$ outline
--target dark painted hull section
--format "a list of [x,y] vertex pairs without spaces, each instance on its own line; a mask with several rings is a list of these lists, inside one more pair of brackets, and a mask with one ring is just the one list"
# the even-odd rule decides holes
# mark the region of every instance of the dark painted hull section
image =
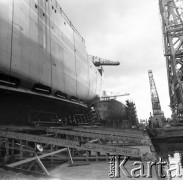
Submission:
[[101,119],[104,121],[112,122],[113,121],[118,121],[124,119],[126,119],[126,106],[120,102],[116,100],[112,99],[113,100],[105,100],[99,101],[101,102],[97,105],[96,109],[99,111]]
[[[70,118],[74,119],[72,118],[76,114],[83,114],[88,112],[87,106],[83,104],[79,104],[79,103],[66,100],[64,101],[60,101],[60,99],[56,99],[51,97],[50,98],[46,97],[43,95],[41,96],[30,94],[26,92],[7,90],[0,89],[0,100],[1,98],[0,113],[1,117],[0,120],[0,124],[13,125],[34,125],[34,122],[38,121],[53,122],[59,122],[59,120],[67,120]],[[72,122],[64,122],[64,124],[67,124]],[[61,125],[59,126],[63,125],[63,121]]]

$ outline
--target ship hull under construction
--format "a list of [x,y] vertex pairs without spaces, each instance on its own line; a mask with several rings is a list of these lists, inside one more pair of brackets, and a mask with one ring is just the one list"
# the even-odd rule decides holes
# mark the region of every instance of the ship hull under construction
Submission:
[[[19,104],[25,105],[19,102],[25,102],[30,109],[34,109],[57,112],[67,114],[68,109],[75,109],[83,111],[84,104],[92,105],[100,94],[102,80],[102,76],[89,58],[86,49],[84,40],[77,31],[66,16],[59,5],[55,0],[45,0],[41,1],[35,0],[2,0],[0,3],[0,88],[4,105],[1,103],[0,113],[3,114],[7,115],[3,109],[5,104],[10,108],[13,103],[15,106],[19,107]],[[47,103],[45,109],[40,107],[45,103]],[[57,108],[54,108],[54,103],[58,104]],[[40,103],[39,108],[34,108]],[[7,94],[8,94],[13,98],[8,98]],[[18,100],[16,97],[18,92]],[[23,109],[22,105],[19,109]]]
[[[128,120],[126,120],[127,116],[127,107],[125,105],[118,101],[114,99],[107,99],[105,100],[101,100],[100,103],[98,103],[96,108],[97,110],[100,114],[101,120],[105,126],[114,127],[120,127],[120,128],[126,125],[128,126]],[[125,125],[124,123],[125,121]]]

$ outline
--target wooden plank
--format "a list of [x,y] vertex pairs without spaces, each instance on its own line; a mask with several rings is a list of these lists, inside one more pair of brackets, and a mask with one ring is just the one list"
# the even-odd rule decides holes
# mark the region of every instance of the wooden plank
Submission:
[[130,133],[124,133],[119,136],[120,135],[114,135],[109,132],[104,131],[100,133],[97,130],[97,134],[94,130],[94,132],[90,129],[82,129],[82,131],[79,127],[79,131],[75,130],[69,131],[71,130],[63,130],[59,128],[59,129],[52,128],[48,128],[47,131],[47,132],[59,134],[69,135],[77,137],[86,137],[96,139],[108,140],[117,141],[123,145],[151,145],[150,139],[147,135],[139,136],[134,136],[132,137]]
[[92,133],[99,137],[102,137],[103,135],[107,138],[114,138],[118,141],[121,141],[119,140],[126,142],[127,146],[129,143],[133,144],[150,145],[151,145],[151,141],[148,135],[141,132],[138,132],[141,134],[135,134],[137,130],[129,130],[125,132],[123,130],[115,132],[113,128],[113,130],[110,130],[110,128],[106,129],[105,130],[101,128],[102,129],[98,128],[94,129],[90,128],[91,129],[77,127],[72,129],[74,130],[72,131],[87,133]]
[[38,156],[36,156],[36,159],[41,168],[44,172],[45,174],[49,176],[50,174],[49,173],[43,164]]
[[11,164],[7,165],[9,167],[13,167],[18,166],[22,164],[27,163],[29,162],[37,159],[37,157],[41,158],[40,159],[45,157],[53,155],[59,153],[63,151],[66,151],[67,149],[68,148],[64,148],[50,153],[48,153],[35,157],[37,156],[29,158],[28,158],[24,160],[19,161]]
[[50,144],[59,146],[66,147],[74,148],[82,150],[88,150],[96,152],[110,153],[114,154],[123,155],[127,156],[140,157],[140,150],[136,148],[122,147],[110,146],[95,144],[90,143],[82,144],[80,142],[69,140],[54,138],[46,137],[38,135],[33,135],[21,133],[4,131],[0,131],[0,137],[4,137],[22,140],[24,140],[41,143]]
[[81,145],[81,148],[90,150],[103,153],[108,153],[120,155],[129,156],[135,157],[139,157],[141,156],[140,149],[136,148],[122,147],[110,146],[95,144],[88,143]]
[[55,145],[67,147],[73,147],[71,146],[75,147],[79,146],[79,142],[75,141],[62,139],[46,137],[38,135],[33,135],[29,134],[21,133],[6,131],[1,131],[0,129],[0,137],[6,137],[15,139],[24,140],[40,143],[50,144]]
[[109,140],[118,141],[124,141],[124,144],[126,141],[127,145],[130,140],[134,142],[135,141],[139,143],[141,143],[141,137],[139,140],[139,137],[129,137],[129,134],[125,134],[124,136],[111,135],[107,134],[102,134],[86,132],[71,131],[67,130],[55,129],[49,129],[51,128],[47,129],[47,132],[52,133],[68,135],[75,136],[83,137],[87,137],[97,139]]
[[123,131],[122,129],[120,133],[119,131],[117,132],[113,131],[115,130],[110,130],[96,129],[98,128],[94,129],[90,128],[91,129],[87,128],[84,128],[77,127],[73,128],[74,131],[85,132],[90,133],[103,134],[107,134],[113,136],[111,135],[116,136],[125,136],[137,138],[142,138],[144,137],[143,133],[141,134],[135,134],[135,131],[132,130],[127,132],[123,132]]

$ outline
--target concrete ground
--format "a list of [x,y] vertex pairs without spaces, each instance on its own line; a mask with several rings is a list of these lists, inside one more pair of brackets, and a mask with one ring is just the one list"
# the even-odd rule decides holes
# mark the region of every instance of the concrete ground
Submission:
[[[88,162],[89,165],[85,165],[75,166],[69,167],[69,164],[67,163],[64,164],[51,171],[51,176],[65,180],[107,180],[111,179],[109,176],[110,167],[109,162],[105,161],[97,161],[99,162],[93,161]],[[155,162],[156,158],[154,153],[151,150],[149,146],[130,146],[135,148],[139,148],[141,152],[141,158],[140,162],[143,163],[144,167],[144,173],[142,174],[147,174],[147,162]],[[152,166],[152,178],[144,177],[135,178],[133,177],[131,178],[127,177],[120,169],[120,177],[117,179],[129,180],[127,179],[134,180],[138,179],[141,180],[147,180],[145,179],[152,180],[160,180],[155,169],[155,166]],[[139,164],[135,165],[133,165],[136,160],[135,160],[130,159],[126,162],[125,167],[130,174],[132,169],[137,168],[140,166]],[[137,172],[136,170],[136,175],[140,174],[140,170],[138,170]],[[75,164],[76,164],[80,163],[76,161]],[[84,163],[87,164],[86,160]]]
[[[69,164],[67,163],[60,166],[53,170],[50,175],[57,178],[65,180],[107,180],[112,179],[108,176],[110,167],[108,162],[102,162],[98,161],[100,162],[88,162],[90,163],[89,165],[75,166],[70,167],[68,166]],[[131,178],[127,177],[120,169],[120,177],[117,179],[129,180],[127,179],[133,180],[137,179],[142,180],[148,179],[149,180],[157,180],[158,178],[154,168],[152,168],[152,178],[143,177],[135,178]],[[131,172],[131,170],[135,168],[139,167],[139,165],[134,166],[133,163],[136,161],[129,160],[125,165],[125,167],[130,174]],[[144,174],[147,174],[147,161],[143,161],[144,167]],[[136,171],[137,176],[140,172],[141,171]]]

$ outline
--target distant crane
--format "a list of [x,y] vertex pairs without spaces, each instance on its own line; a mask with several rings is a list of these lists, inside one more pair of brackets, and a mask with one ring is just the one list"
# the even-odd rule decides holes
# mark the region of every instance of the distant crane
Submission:
[[125,96],[127,96],[131,94],[127,93],[116,95],[108,96],[106,93],[106,91],[103,91],[103,97],[102,95],[101,100],[107,100],[112,99],[110,98],[116,99],[116,97]]
[[115,66],[120,65],[120,62],[118,61],[113,61],[101,58],[98,58],[100,57],[90,55],[90,57],[91,57],[93,62],[95,66],[99,67],[100,66]]
[[164,44],[164,55],[166,58],[167,73],[168,79],[169,92],[170,100],[170,106],[172,110],[172,114],[175,118],[177,117],[180,119],[178,120],[183,119],[183,4],[182,0],[159,0],[159,6],[162,24],[162,29]]
[[149,70],[148,73],[150,86],[151,100],[152,104],[153,116],[164,116],[163,112],[161,110],[160,102],[158,94],[155,83],[153,76],[152,70]]

